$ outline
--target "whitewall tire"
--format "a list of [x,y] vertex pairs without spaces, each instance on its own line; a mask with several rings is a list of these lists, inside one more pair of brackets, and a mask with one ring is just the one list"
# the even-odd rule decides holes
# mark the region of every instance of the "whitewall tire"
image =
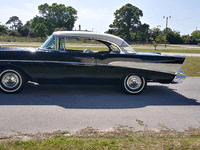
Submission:
[[0,88],[3,92],[10,93],[14,93],[18,92],[23,88],[24,84],[24,78],[22,74],[18,71],[14,69],[5,69],[7,70],[3,70],[0,74]]
[[132,94],[138,94],[142,92],[145,88],[146,86],[146,79],[145,81],[144,77],[142,77],[135,75],[128,75],[124,78],[123,83],[123,85],[122,86],[127,93]]

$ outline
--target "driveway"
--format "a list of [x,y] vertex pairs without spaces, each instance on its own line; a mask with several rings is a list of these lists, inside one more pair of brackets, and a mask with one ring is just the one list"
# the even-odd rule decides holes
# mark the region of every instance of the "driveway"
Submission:
[[174,129],[180,131],[182,131],[189,127],[200,128],[200,78],[192,78],[188,77],[182,84],[174,84],[166,85],[155,83],[149,83],[144,92],[139,95],[127,95],[121,92],[119,87],[109,86],[60,86],[50,86],[45,85],[39,86],[30,85],[19,94],[8,94],[0,93],[0,134],[11,134],[19,132],[26,133],[51,132],[59,130],[66,131],[73,131],[84,128],[88,126],[104,130],[108,130],[117,125],[122,125],[132,127],[136,130],[142,130],[147,129],[151,130],[164,129]]

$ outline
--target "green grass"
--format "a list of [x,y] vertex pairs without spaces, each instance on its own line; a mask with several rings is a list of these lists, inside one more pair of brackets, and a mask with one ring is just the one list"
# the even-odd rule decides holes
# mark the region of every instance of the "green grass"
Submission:
[[5,35],[1,35],[0,38],[0,42],[40,42],[41,40],[40,36],[39,38],[22,37],[13,36]]
[[184,66],[183,64],[182,69],[185,75],[195,77],[200,77],[200,57],[187,57],[185,63],[184,61]]
[[200,46],[194,45],[167,45],[166,49],[164,45],[161,45],[157,46],[157,50],[156,51],[152,45],[131,45],[131,46],[135,51],[140,52],[162,52],[169,53],[167,52],[172,53],[200,53]]
[[170,53],[187,53],[200,54],[200,50],[180,50],[166,49],[160,49],[156,50],[152,49],[139,49],[135,48],[134,50],[137,52],[155,52]]
[[158,137],[160,136],[154,137],[146,137],[142,136],[138,137],[129,136],[125,137],[113,137],[107,138],[101,137],[103,138],[83,137],[63,137],[48,139],[32,141],[22,141],[16,140],[18,141],[2,142],[0,144],[0,150],[32,150],[30,149],[39,150],[41,149],[46,150],[55,150],[53,149],[60,150],[64,149],[67,150],[97,150],[106,149],[111,150],[126,149],[155,149],[160,150],[179,149],[183,150],[190,149],[196,150],[200,149],[200,136],[196,136],[192,137],[191,136],[181,137],[164,136]]
[[[32,150],[30,149],[39,150],[39,149],[46,150],[64,150],[62,149],[69,150],[100,150],[104,149],[108,150],[135,149],[147,149],[152,150],[150,149],[162,150],[177,149],[184,150],[188,149],[199,150],[200,148],[200,129],[191,127],[184,131],[180,132],[173,130],[167,129],[169,130],[161,130],[156,132],[150,130],[138,131],[134,131],[133,127],[118,125],[110,131],[101,131],[97,129],[90,127],[85,128],[72,133],[65,131],[58,131],[51,133],[24,134],[5,136],[0,136],[0,150]],[[28,136],[31,140],[24,141],[16,139],[19,137]]]
[[1,46],[4,47],[32,47],[36,48],[40,47],[43,43],[37,42],[0,42],[0,48]]

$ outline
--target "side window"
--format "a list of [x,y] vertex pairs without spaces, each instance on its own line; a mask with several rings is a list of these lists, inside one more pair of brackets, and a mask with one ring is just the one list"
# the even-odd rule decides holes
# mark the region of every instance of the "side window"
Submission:
[[109,51],[108,47],[104,44],[93,39],[86,38],[80,37],[66,37],[65,44],[65,49],[66,51],[79,52],[85,52],[85,53],[93,51],[91,52],[95,53],[101,51]]
[[111,46],[110,46],[112,50],[110,53],[111,54],[119,54],[120,53],[120,49],[116,46],[117,45],[111,44]]
[[135,53],[135,52],[131,47],[129,44],[124,41],[121,47],[127,52],[125,53]]
[[65,50],[65,38],[59,38],[59,50]]
[[46,42],[41,46],[42,49],[55,50],[56,48],[56,38],[53,34],[52,36],[50,36]]

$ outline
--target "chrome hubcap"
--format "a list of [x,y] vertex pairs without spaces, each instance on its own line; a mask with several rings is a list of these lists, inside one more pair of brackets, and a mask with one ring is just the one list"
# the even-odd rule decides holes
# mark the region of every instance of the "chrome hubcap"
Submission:
[[9,89],[16,87],[17,86],[19,82],[19,78],[16,74],[12,73],[7,73],[3,75],[2,80],[2,84],[7,88],[11,88]]
[[135,90],[139,88],[140,86],[141,88],[142,82],[142,81],[140,77],[136,76],[130,76],[127,80],[127,87],[132,90]]

